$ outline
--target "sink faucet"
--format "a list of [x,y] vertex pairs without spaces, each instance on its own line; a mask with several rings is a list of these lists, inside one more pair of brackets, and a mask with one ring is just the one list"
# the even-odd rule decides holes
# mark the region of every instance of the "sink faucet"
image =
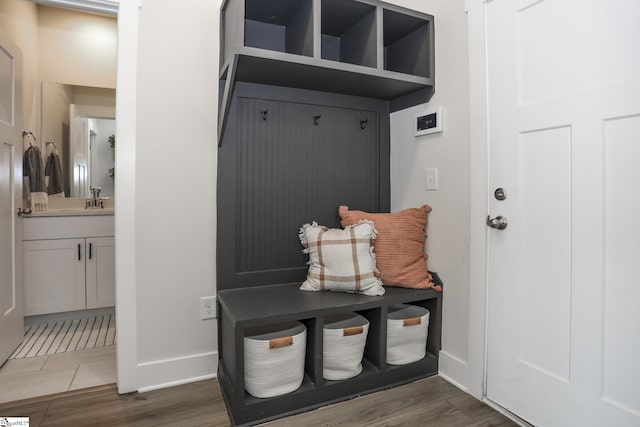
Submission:
[[85,208],[103,208],[103,203],[100,199],[101,187],[90,187],[91,195],[92,193],[92,198],[86,200],[86,204]]

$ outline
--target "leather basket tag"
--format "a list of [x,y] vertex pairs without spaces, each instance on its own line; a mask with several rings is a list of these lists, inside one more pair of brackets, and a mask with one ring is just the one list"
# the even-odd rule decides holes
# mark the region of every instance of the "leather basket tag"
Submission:
[[414,317],[416,318],[412,318],[404,319],[403,324],[403,326],[411,326],[420,325],[421,323],[421,317]]
[[343,336],[350,336],[362,334],[364,329],[363,326],[354,326],[356,327],[351,327],[343,328]]
[[284,336],[286,337],[276,338],[269,340],[269,349],[275,349],[289,346],[293,345],[293,337],[291,336]]

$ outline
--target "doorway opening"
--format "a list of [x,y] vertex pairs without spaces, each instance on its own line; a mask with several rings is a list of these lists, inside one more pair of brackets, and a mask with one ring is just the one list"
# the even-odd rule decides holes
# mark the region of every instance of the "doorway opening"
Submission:
[[[82,207],[91,187],[101,187],[101,198],[115,198],[115,99],[117,28],[116,16],[44,5],[25,0],[6,0],[0,12],[0,25],[23,52],[23,127],[35,133],[43,156],[54,146],[61,156],[65,189],[63,197],[53,200],[59,204],[80,202]],[[0,361],[0,378],[4,387],[0,393],[0,404],[76,389],[116,383],[115,295],[108,303],[99,295],[91,297],[88,285],[83,309],[61,309],[25,310],[23,341],[6,362]],[[101,262],[92,273],[87,260],[86,277],[93,275],[115,289],[115,268],[104,267],[115,262],[114,233],[91,240],[86,238],[81,248],[87,259],[101,257]],[[72,144],[74,116],[82,117],[87,126],[82,136],[86,141],[85,162],[73,163]],[[47,96],[47,84],[85,89],[72,92],[67,90],[57,97]],[[43,264],[25,259],[25,270],[39,270]],[[21,255],[28,259],[31,246],[25,244]],[[62,108],[51,112],[52,103],[61,104]],[[37,280],[41,284],[51,284],[52,280]],[[112,91],[111,99],[104,96],[104,91]],[[29,280],[25,275],[25,287]]]

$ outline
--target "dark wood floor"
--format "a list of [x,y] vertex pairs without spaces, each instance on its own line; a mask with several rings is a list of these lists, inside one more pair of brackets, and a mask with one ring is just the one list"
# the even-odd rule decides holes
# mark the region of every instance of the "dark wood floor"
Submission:
[[[31,427],[134,426],[216,427],[230,425],[217,381],[210,380],[149,392],[118,395],[114,385],[0,405],[0,417],[19,416],[29,416]],[[467,427],[512,426],[516,425],[492,409],[438,377],[432,377],[413,383],[268,423],[268,427],[337,426],[369,427],[374,426]]]

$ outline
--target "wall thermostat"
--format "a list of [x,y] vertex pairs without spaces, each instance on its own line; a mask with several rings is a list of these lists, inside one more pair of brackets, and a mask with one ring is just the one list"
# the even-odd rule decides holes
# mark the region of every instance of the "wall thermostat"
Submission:
[[440,106],[439,108],[422,112],[416,116],[415,125],[415,136],[419,136],[441,132],[443,127],[443,118],[442,109]]

